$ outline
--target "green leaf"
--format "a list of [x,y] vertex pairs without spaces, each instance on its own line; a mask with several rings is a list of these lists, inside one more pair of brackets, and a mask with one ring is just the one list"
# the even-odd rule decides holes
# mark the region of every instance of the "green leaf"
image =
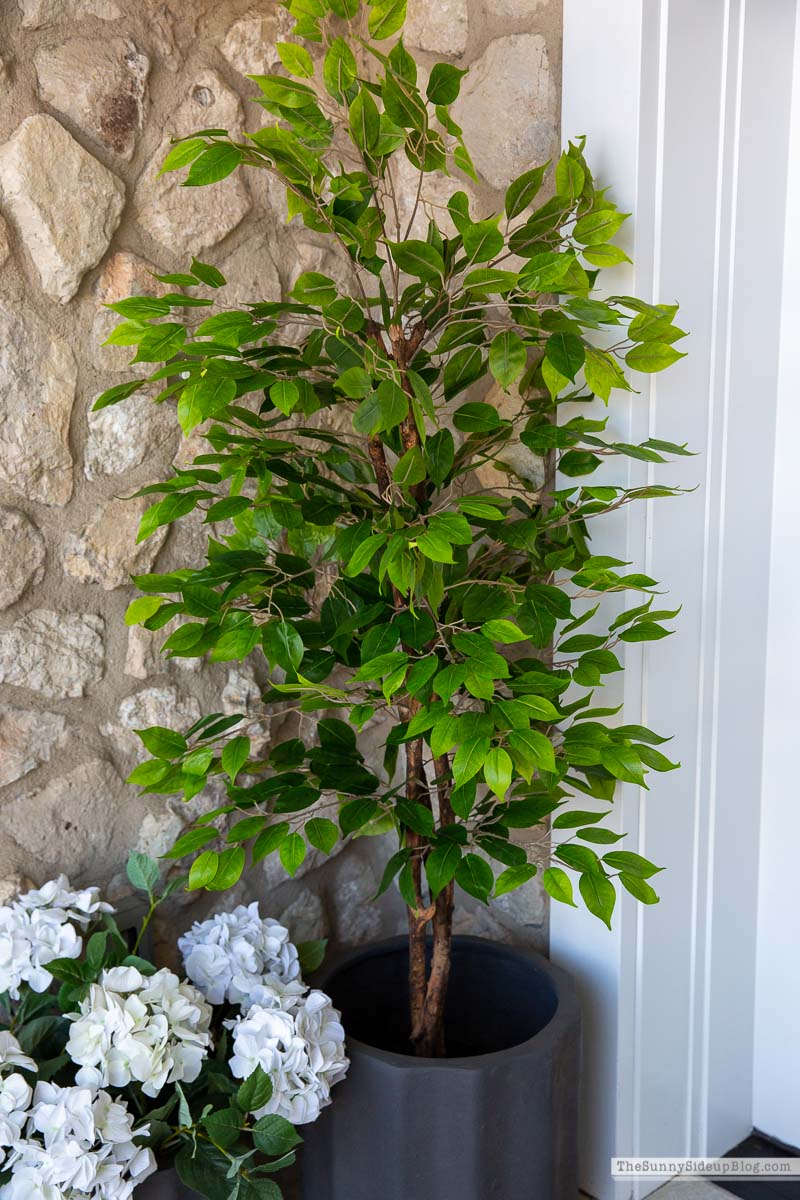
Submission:
[[202,1124],[214,1142],[219,1146],[226,1148],[234,1145],[239,1138],[242,1125],[242,1120],[238,1110],[229,1107],[208,1113],[203,1119]]
[[459,886],[469,894],[486,903],[494,884],[494,877],[491,867],[484,859],[472,853],[467,853],[461,860],[456,871],[455,878]]
[[313,78],[314,70],[313,61],[308,51],[303,47],[293,43],[282,43],[278,42],[275,47],[284,66],[291,74],[301,78]]
[[230,175],[239,164],[242,158],[242,152],[234,145],[227,142],[215,142],[194,159],[183,186],[203,186],[215,183]]
[[382,0],[371,8],[368,20],[368,31],[375,40],[384,40],[402,28],[406,18],[407,0]]
[[132,601],[128,606],[124,618],[126,626],[131,626],[143,623],[158,610],[165,601],[163,597],[155,596],[142,596]]
[[86,975],[83,965],[71,958],[56,958],[47,962],[47,969],[58,981],[78,986],[86,982]]
[[503,644],[511,644],[527,640],[528,635],[523,632],[518,626],[509,620],[501,619],[487,621],[481,628],[481,633],[491,641]]
[[611,919],[616,901],[616,891],[612,883],[602,875],[596,872],[586,872],[580,876],[579,889],[587,909],[594,915],[598,917],[611,929]]
[[287,835],[280,844],[279,853],[280,860],[284,868],[290,876],[294,876],[306,857],[307,848],[304,839],[300,834],[295,832]]
[[427,98],[432,104],[447,106],[453,103],[458,97],[461,79],[466,71],[445,63],[437,62],[432,69],[426,92]]
[[221,1152],[205,1144],[192,1141],[184,1143],[179,1150],[175,1159],[175,1166],[180,1179],[187,1189],[209,1200],[229,1200],[231,1191],[230,1184],[226,1177],[226,1171],[228,1160]]
[[614,236],[629,214],[619,213],[612,209],[602,209],[596,212],[590,213],[582,217],[576,222],[573,232],[574,239],[583,245],[594,246],[607,242]]
[[619,876],[620,883],[629,893],[642,903],[649,904],[659,903],[659,897],[653,888],[644,879],[626,872],[622,872]]
[[393,471],[392,475],[393,481],[406,488],[422,482],[426,477],[426,469],[421,450],[419,446],[413,446],[400,458]]
[[332,42],[326,54],[323,65],[323,79],[326,89],[333,98],[341,103],[349,90],[355,82],[357,77],[357,64],[351,49],[342,37],[336,37]]
[[542,879],[545,889],[553,899],[571,906],[576,907],[573,895],[572,883],[568,875],[560,867],[550,867],[544,871]]
[[483,774],[489,788],[498,799],[503,800],[511,784],[513,769],[511,758],[503,748],[493,748],[486,757],[483,767]]
[[434,831],[434,818],[430,809],[415,801],[399,799],[396,804],[397,815],[402,824],[424,837],[431,838]]
[[303,976],[309,975],[316,971],[322,964],[326,955],[327,941],[325,938],[297,943],[298,956],[301,972]]
[[337,296],[337,288],[335,283],[330,277],[318,272],[309,271],[299,275],[292,290],[292,295],[303,303],[323,306],[333,302]]
[[333,822],[325,818],[313,818],[305,824],[305,834],[310,844],[326,854],[330,854],[338,841],[339,831]]
[[536,875],[537,868],[533,863],[510,867],[501,873],[495,881],[494,893],[495,899],[514,890],[526,883]]
[[634,346],[625,356],[625,361],[631,368],[644,373],[655,373],[667,368],[686,355],[678,351],[671,344],[648,341]]
[[376,103],[367,89],[363,86],[349,107],[349,125],[354,142],[362,151],[369,152],[377,143],[380,133],[380,116]]
[[451,543],[443,535],[432,530],[429,530],[418,535],[415,542],[423,555],[435,562],[442,563],[450,563],[454,561]]
[[286,670],[295,670],[300,666],[305,652],[305,648],[298,632],[292,625],[285,621],[276,621],[264,626],[262,639],[265,653],[272,667],[279,666]]
[[519,378],[525,368],[527,357],[526,348],[520,337],[513,330],[506,330],[498,334],[493,340],[490,347],[488,360],[490,372],[500,386],[507,389]]
[[631,262],[630,258],[620,247],[610,244],[603,244],[594,246],[586,246],[583,251],[583,257],[592,265],[603,268],[614,266],[624,262]]
[[136,379],[125,383],[116,385],[103,392],[97,399],[92,407],[92,411],[98,411],[118,403],[132,395],[147,381],[143,379]]
[[133,361],[153,363],[165,362],[170,359],[180,351],[186,339],[186,329],[182,324],[175,322],[161,322],[148,328],[138,343],[138,351]]
[[139,852],[132,851],[129,855],[126,865],[127,878],[133,887],[152,896],[159,879],[159,869],[157,863],[147,855]]
[[461,846],[454,842],[448,842],[433,849],[425,860],[425,870],[432,899],[435,899],[444,888],[454,877],[462,856]]
[[505,202],[506,215],[511,219],[521,214],[530,204],[540,189],[544,180],[549,163],[542,166],[534,168],[526,172],[511,183],[506,191]]
[[378,811],[378,802],[371,798],[365,797],[352,800],[344,804],[340,812],[340,827],[343,835],[347,836],[355,832],[374,818]]
[[272,1081],[259,1065],[255,1069],[239,1087],[236,1094],[236,1102],[239,1109],[247,1113],[253,1112],[265,1106],[271,1098],[273,1090]]
[[246,736],[236,736],[224,748],[221,755],[221,761],[223,769],[228,775],[233,785],[240,771],[249,758],[251,746],[250,739]]
[[188,436],[196,426],[208,418],[216,415],[236,398],[236,385],[234,380],[220,375],[205,375],[200,379],[186,386],[179,397],[177,413],[184,434]]
[[551,772],[555,771],[555,758],[552,744],[544,734],[535,730],[513,730],[508,736],[508,743],[518,769],[529,782],[535,769]]
[[585,181],[585,173],[579,161],[568,153],[563,152],[556,169],[555,181],[557,194],[570,203],[574,203],[581,194]]
[[289,832],[289,823],[284,821],[267,827],[257,838],[252,848],[252,860],[254,865],[278,848]]
[[478,773],[481,769],[490,751],[491,745],[490,739],[486,737],[473,737],[464,742],[457,750],[452,763],[452,772],[456,786],[461,786]]
[[608,401],[612,389],[617,388],[629,391],[629,386],[617,362],[608,354],[598,350],[594,347],[586,347],[587,358],[584,366],[585,376],[587,385],[592,392],[603,400]]
[[195,828],[180,836],[169,851],[163,857],[170,859],[177,859],[191,854],[200,849],[219,835],[215,829],[203,828]]
[[607,866],[631,876],[646,879],[662,870],[647,859],[633,852],[627,851],[613,851],[603,856],[603,861]]
[[501,253],[505,244],[504,237],[497,227],[497,218],[473,223],[464,228],[462,238],[465,252],[469,260],[474,263],[483,263],[489,261]]
[[193,257],[191,268],[192,273],[202,282],[215,289],[225,285],[226,281],[225,277],[219,269],[209,264],[207,264]]
[[271,386],[269,394],[272,402],[284,415],[290,415],[300,398],[299,388],[291,381],[279,381]]
[[454,464],[455,452],[455,447],[452,433],[447,429],[442,429],[428,439],[424,451],[429,477],[437,487],[441,487],[447,478]]
[[345,577],[355,577],[363,572],[379,549],[386,543],[388,537],[387,533],[378,533],[370,536],[360,542],[352,554],[344,569]]
[[444,272],[444,264],[441,254],[432,246],[426,242],[416,239],[412,239],[395,243],[389,243],[389,247],[393,260],[400,269],[417,278],[427,280],[443,276]]
[[206,147],[207,143],[201,138],[189,138],[174,145],[167,154],[158,173],[163,174],[186,166],[194,160]]
[[263,1153],[271,1157],[279,1157],[287,1153],[302,1141],[295,1129],[286,1119],[274,1114],[261,1117],[253,1127],[253,1140],[258,1149]]
[[347,396],[353,399],[363,399],[373,391],[373,381],[371,375],[361,367],[351,367],[344,371],[337,380],[335,386]]
[[176,731],[158,726],[134,731],[150,754],[160,758],[169,759],[174,759],[183,754],[187,749],[187,742],[184,736]]
[[586,357],[584,345],[580,338],[572,334],[558,332],[551,335],[547,342],[545,354],[546,360],[551,363],[559,374],[573,381],[578,371],[583,365]]
[[170,310],[169,303],[159,298],[144,296],[133,296],[126,299],[106,306],[120,315],[127,318],[145,321],[153,317],[167,315]]
[[236,847],[223,850],[219,855],[219,860],[216,873],[211,881],[205,885],[208,890],[219,891],[224,891],[234,886],[240,878],[244,869],[246,859],[245,850],[241,847]]

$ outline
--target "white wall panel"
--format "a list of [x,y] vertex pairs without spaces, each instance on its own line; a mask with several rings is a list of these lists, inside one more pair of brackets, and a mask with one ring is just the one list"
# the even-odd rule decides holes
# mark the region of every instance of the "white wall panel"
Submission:
[[[657,777],[641,805],[635,789],[621,789],[620,820],[641,852],[669,868],[658,880],[663,903],[646,911],[625,900],[611,938],[579,913],[552,912],[552,954],[579,975],[588,1010],[584,1186],[602,1199],[647,1193],[609,1182],[610,1154],[721,1153],[749,1131],[752,1117],[753,990],[769,538],[788,125],[795,4],[789,0],[632,0],[620,5],[565,0],[564,137],[586,131],[590,159],[619,202],[633,210],[632,252],[635,265],[613,284],[657,301],[680,301],[688,357],[613,411],[614,430],[632,441],[649,436],[689,442],[699,456],[650,471],[657,479],[697,487],[691,496],[632,507],[602,533],[602,550],[636,561],[669,589],[668,603],[683,604],[675,638],[626,652],[625,718],[676,735],[667,750],[683,764],[681,772]],[[647,468],[633,463],[627,470],[631,482],[647,477]]]

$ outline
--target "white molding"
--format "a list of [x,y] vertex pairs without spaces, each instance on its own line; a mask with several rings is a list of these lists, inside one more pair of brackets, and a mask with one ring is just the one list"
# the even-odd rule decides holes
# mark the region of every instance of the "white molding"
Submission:
[[[773,446],[794,0],[616,0],[565,0],[563,137],[586,132],[589,161],[620,204],[635,212],[631,249],[635,265],[612,286],[658,300],[680,300],[689,357],[612,410],[612,427],[630,441],[652,436],[689,442],[699,456],[653,473],[662,480],[698,486],[693,496],[632,507],[605,527],[600,547],[639,564],[668,587],[670,600],[684,605],[674,639],[626,651],[625,718],[676,735],[668,750],[684,764],[680,773],[656,777],[643,804],[631,788],[620,789],[619,820],[641,852],[669,867],[659,879],[662,904],[646,911],[625,900],[610,938],[583,915],[552,906],[551,953],[579,977],[588,1014],[583,1187],[603,1200],[646,1194],[608,1180],[610,1154],[722,1153],[748,1132],[752,1121],[753,984],[756,930],[753,898],[757,883],[770,500]],[[636,462],[627,468],[631,482],[652,474]]]
[[794,782],[798,724],[795,677],[800,665],[800,626],[796,617],[800,587],[800,558],[797,551],[800,514],[800,477],[796,458],[800,437],[800,406],[797,402],[797,382],[800,375],[800,209],[800,37],[795,46],[784,272],[770,580],[761,829],[756,988],[756,1033],[754,1087],[754,1125],[790,1145],[800,1145],[800,1003],[800,957],[795,950],[797,915],[800,910],[800,877],[796,863],[796,849],[800,841],[800,807]]

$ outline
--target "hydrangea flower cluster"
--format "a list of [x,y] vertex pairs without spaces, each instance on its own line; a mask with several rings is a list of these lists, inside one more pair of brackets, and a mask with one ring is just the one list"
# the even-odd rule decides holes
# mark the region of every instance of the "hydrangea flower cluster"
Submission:
[[197,922],[178,942],[187,975],[213,1005],[227,1001],[245,1007],[255,1002],[271,1008],[292,1008],[307,991],[301,980],[297,949],[290,939],[289,931],[276,920],[260,916],[258,902],[245,906],[240,904],[233,911],[220,913],[203,922]]
[[[157,1169],[151,1150],[136,1145],[134,1138],[148,1134],[147,1125],[134,1128],[133,1119],[124,1102],[114,1099],[106,1092],[80,1087],[61,1087],[52,1083],[39,1081],[33,1093],[26,1083],[24,1095],[20,1089],[17,1099],[20,1103],[9,1122],[17,1130],[5,1167],[14,1170],[10,1180],[0,1190],[0,1200],[77,1200],[84,1197],[94,1200],[129,1200],[135,1188]],[[8,1084],[21,1076],[11,1075],[3,1083],[3,1098]]]
[[260,1066],[272,1081],[273,1091],[269,1102],[255,1113],[257,1117],[275,1113],[298,1125],[315,1121],[323,1108],[329,1104],[331,1088],[345,1076],[349,1065],[345,1052],[345,1036],[339,1015],[327,994],[313,989],[289,1011],[266,1008],[257,1004],[250,1007],[245,1015],[226,1023],[233,1032],[233,1054],[229,1062],[231,1073],[238,1078],[246,1079]]
[[77,958],[81,954],[83,942],[79,930],[84,931],[100,912],[113,912],[112,906],[99,900],[99,889],[93,887],[78,891],[71,890],[66,876],[61,875],[40,889],[29,891],[7,905],[0,906],[0,993],[7,992],[14,1001],[19,998],[21,984],[26,983],[37,993],[45,992],[54,978],[46,968],[47,964],[58,957]]
[[36,1071],[35,1061],[23,1052],[18,1041],[11,1033],[4,1031],[0,1033],[0,1167],[4,1164],[9,1149],[21,1138],[33,1094],[30,1085],[17,1070],[7,1074],[9,1068],[16,1067],[26,1070]]
[[83,1087],[124,1087],[133,1080],[141,1084],[144,1095],[155,1097],[167,1083],[192,1081],[197,1078],[211,1043],[210,1026],[212,1011],[199,991],[166,968],[146,977],[134,966],[122,966],[104,970],[81,1004],[79,1013],[71,1014],[72,1025],[66,1049],[72,1060],[82,1068],[76,1073],[76,1082]]

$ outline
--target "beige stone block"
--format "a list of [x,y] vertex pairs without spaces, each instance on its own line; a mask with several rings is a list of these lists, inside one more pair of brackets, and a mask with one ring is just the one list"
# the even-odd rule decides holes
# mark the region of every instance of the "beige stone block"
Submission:
[[40,583],[44,573],[45,551],[44,539],[35,524],[20,510],[6,506],[0,506],[0,594],[0,609],[7,608],[21,597],[29,585]]
[[0,194],[38,271],[43,291],[64,304],[75,294],[85,273],[101,260],[119,223],[126,196],[122,182],[83,148],[54,118],[46,114],[38,114],[25,119],[8,142],[0,148]]
[[82,697],[89,686],[102,678],[105,658],[104,637],[105,623],[100,615],[85,613],[60,613],[46,609],[34,609],[22,616],[11,628],[0,633],[0,682],[26,687],[48,698]]
[[105,39],[74,38],[60,45],[40,46],[33,55],[40,99],[68,117],[93,140],[126,162],[130,159],[143,124],[145,89],[150,66],[148,57],[127,38],[114,37]]
[[74,400],[77,374],[75,359],[65,340],[51,337],[44,325],[30,314],[20,315],[0,306],[0,479],[21,495],[44,504],[60,506],[66,504],[72,494],[73,469],[68,437],[71,411]]
[[37,29],[55,24],[61,21],[77,20],[88,17],[95,17],[102,20],[116,20],[122,16],[122,12],[115,0],[18,0],[18,5],[22,15],[22,29]]
[[66,719],[62,714],[0,705],[0,787],[15,781],[51,760],[54,750],[63,746],[66,741]]
[[462,84],[461,94],[451,108],[453,119],[463,127],[465,140],[477,169],[495,189],[505,188],[519,173],[548,161],[557,146],[558,89],[551,67],[545,40],[540,34],[515,34],[495,39],[470,69]]
[[251,207],[251,201],[239,170],[213,186],[195,188],[182,187],[186,172],[182,170],[159,175],[160,168],[170,148],[170,136],[183,136],[204,128],[225,128],[234,136],[241,133],[243,116],[239,96],[230,89],[216,72],[207,70],[198,73],[191,87],[166,122],[165,137],[143,172],[135,194],[134,215],[138,222],[157,241],[181,256],[198,255],[215,245],[236,228]]
[[244,76],[272,73],[280,65],[280,58],[275,48],[275,43],[286,39],[295,23],[286,9],[270,2],[251,9],[228,28],[220,44],[220,51],[233,68]]
[[152,495],[133,499],[112,499],[103,505],[79,534],[69,533],[65,536],[63,566],[65,573],[82,582],[95,583],[107,591],[130,583],[130,575],[145,573],[150,570],[167,535],[168,529],[164,525],[142,542],[137,544],[136,537],[142,512],[154,501]]
[[469,21],[467,0],[437,0],[436,4],[429,0],[409,0],[408,15],[404,31],[405,39],[408,45],[427,51],[452,57],[460,57],[466,49],[469,31]]

